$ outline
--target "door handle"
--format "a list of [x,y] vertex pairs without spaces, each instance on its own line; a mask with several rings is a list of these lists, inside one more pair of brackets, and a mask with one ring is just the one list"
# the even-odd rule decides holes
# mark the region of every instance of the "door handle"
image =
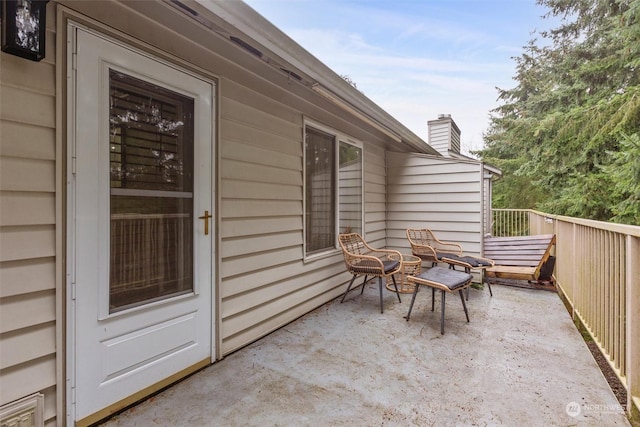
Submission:
[[212,215],[210,215],[208,210],[205,210],[205,212],[203,216],[198,217],[199,219],[203,219],[204,221],[204,234],[207,235],[209,234],[209,219],[212,218]]

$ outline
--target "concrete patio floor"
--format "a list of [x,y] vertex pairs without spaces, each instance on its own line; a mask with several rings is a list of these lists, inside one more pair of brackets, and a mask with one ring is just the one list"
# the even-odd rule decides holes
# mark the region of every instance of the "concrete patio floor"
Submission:
[[412,296],[404,294],[401,304],[392,292],[385,291],[385,313],[380,315],[377,284],[370,281],[361,297],[359,289],[351,292],[343,304],[334,300],[106,422],[105,426],[477,426],[505,425],[512,426],[629,426],[626,417],[556,293],[493,285],[493,297],[485,290],[471,289],[468,305],[471,322],[467,324],[458,295],[446,295],[445,335],[440,334],[440,296],[436,294],[436,311],[431,313],[431,292],[424,288],[419,292],[409,323],[404,319]]

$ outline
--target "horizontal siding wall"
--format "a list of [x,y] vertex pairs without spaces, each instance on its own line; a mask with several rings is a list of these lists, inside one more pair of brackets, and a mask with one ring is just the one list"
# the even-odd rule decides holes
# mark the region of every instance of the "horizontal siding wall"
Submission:
[[382,148],[374,147],[365,147],[364,156],[364,169],[365,185],[364,194],[365,212],[364,237],[371,246],[381,248],[386,247],[386,206],[386,167],[385,152]]
[[55,7],[49,3],[47,24],[46,57],[42,62],[34,62],[4,53],[0,54],[0,311],[0,406],[39,391],[45,395],[45,421],[53,426],[56,422],[56,283],[55,166],[56,149],[55,144]]
[[451,132],[449,123],[441,122],[434,122],[429,125],[429,144],[440,153],[446,153],[450,148],[450,144]]
[[[303,115],[299,111],[229,80],[222,79],[220,86],[220,210],[220,278],[222,354],[226,354],[265,335],[341,294],[350,276],[346,273],[341,253],[307,263],[303,262]],[[384,149],[365,146],[365,229],[368,237],[383,244],[385,237],[385,170]]]
[[492,225],[492,178],[483,178],[483,197],[484,209],[483,213],[484,217],[483,224],[483,236],[491,235],[492,231],[491,229]]
[[483,201],[481,163],[459,161],[454,159],[396,153],[389,153],[388,162],[387,246],[407,254],[411,253],[405,232],[407,228],[430,228],[440,240],[453,241],[461,244],[465,252],[472,255],[480,255],[482,242]]

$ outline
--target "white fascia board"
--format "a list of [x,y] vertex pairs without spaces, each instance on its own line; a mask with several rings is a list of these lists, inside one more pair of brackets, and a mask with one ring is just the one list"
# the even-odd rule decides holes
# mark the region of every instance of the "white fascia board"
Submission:
[[281,60],[306,76],[314,83],[318,83],[344,101],[398,135],[404,144],[412,147],[420,152],[431,154],[438,154],[436,150],[392,116],[348,83],[336,73],[250,7],[242,1],[216,0],[193,0],[198,4],[259,44],[261,48],[271,53],[275,58]]
[[489,164],[485,163],[478,159],[458,153],[449,151],[449,158],[455,159],[460,162],[480,164],[482,165],[484,171],[490,174],[500,177],[502,176],[502,170],[496,167]]
[[501,178],[502,174],[502,170],[494,166],[490,165],[486,163],[483,163],[483,166],[485,170],[494,175],[500,176]]

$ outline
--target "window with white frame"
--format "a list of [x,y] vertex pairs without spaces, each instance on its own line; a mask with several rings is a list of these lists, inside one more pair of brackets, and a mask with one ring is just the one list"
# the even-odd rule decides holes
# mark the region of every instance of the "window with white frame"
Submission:
[[350,141],[334,132],[314,125],[305,125],[305,255],[312,255],[336,249],[337,233],[354,232],[362,234],[363,200],[363,154],[361,145]]

